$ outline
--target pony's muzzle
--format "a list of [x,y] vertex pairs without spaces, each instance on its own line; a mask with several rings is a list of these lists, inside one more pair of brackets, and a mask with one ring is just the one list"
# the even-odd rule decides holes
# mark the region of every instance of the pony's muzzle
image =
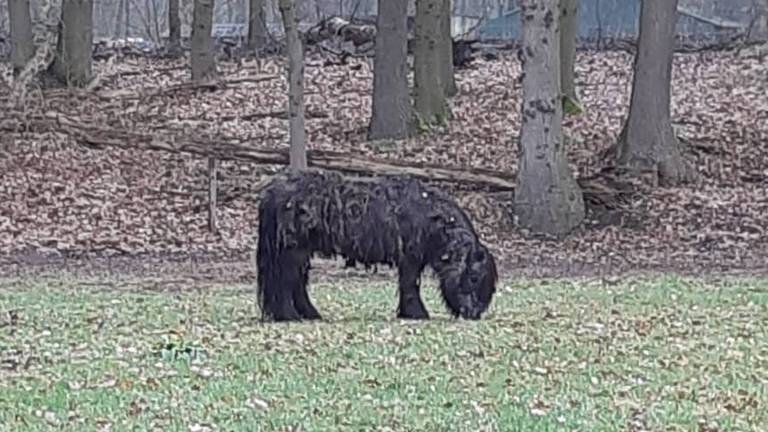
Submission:
[[459,302],[459,314],[462,318],[474,320],[478,320],[483,312],[483,307],[479,303],[476,298],[475,294],[459,294],[458,298]]

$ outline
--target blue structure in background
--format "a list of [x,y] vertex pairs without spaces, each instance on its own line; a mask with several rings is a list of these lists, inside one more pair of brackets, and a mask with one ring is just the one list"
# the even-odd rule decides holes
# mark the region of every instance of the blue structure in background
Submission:
[[[579,7],[578,39],[593,40],[597,38],[615,38],[633,37],[637,35],[640,10],[640,0],[580,0]],[[521,36],[521,27],[519,10],[486,21],[479,26],[476,33],[478,38],[486,40],[519,40]],[[680,14],[677,23],[678,34],[690,36],[716,36],[730,31],[707,21],[687,14]],[[726,4],[731,7],[729,9],[715,8],[720,20],[725,19],[744,22],[746,18],[745,14],[739,11],[741,2],[737,0],[732,0]],[[738,24],[732,21],[728,24]]]

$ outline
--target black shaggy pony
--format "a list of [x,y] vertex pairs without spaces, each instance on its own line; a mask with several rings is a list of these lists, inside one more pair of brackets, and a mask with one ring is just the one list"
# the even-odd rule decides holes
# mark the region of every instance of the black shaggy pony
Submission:
[[478,319],[490,304],[497,280],[497,270],[493,256],[480,240],[467,216],[449,196],[414,179],[403,176],[391,176],[365,179],[343,177],[339,174],[317,170],[309,170],[301,172],[282,172],[265,188],[259,208],[259,229],[257,254],[258,298],[263,318],[284,321],[321,318],[308,296],[307,288],[311,257],[316,254],[325,257],[343,256],[350,263],[358,262],[368,266],[383,264],[397,267],[399,287],[398,318],[428,319],[429,315],[420,297],[420,276],[426,266],[430,266],[438,277],[443,300],[454,317]]

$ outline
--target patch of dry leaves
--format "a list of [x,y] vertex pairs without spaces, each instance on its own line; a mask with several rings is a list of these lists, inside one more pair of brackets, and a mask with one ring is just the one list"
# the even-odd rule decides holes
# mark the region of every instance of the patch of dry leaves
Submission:
[[[621,269],[764,269],[768,253],[768,133],[768,67],[751,53],[706,52],[675,56],[672,119],[682,141],[688,144],[687,156],[701,175],[701,183],[687,187],[656,190],[633,203],[631,208],[616,215],[593,214],[582,228],[562,241],[529,238],[513,226],[504,197],[462,192],[458,200],[472,212],[480,229],[511,271],[539,274],[559,274],[586,271],[612,272]],[[54,257],[203,255],[234,256],[247,262],[254,245],[258,184],[277,168],[223,161],[220,168],[219,234],[206,232],[206,161],[194,156],[109,149],[95,150],[80,146],[63,133],[2,133],[0,143],[0,263],[21,265]],[[511,52],[500,61],[478,62],[475,68],[457,72],[460,95],[451,101],[454,117],[447,126],[384,150],[365,142],[365,130],[370,115],[371,63],[353,61],[353,66],[319,66],[315,60],[306,67],[307,112],[307,129],[310,148],[459,167],[475,167],[515,173],[520,115],[519,63]],[[153,95],[143,89],[155,89],[185,82],[189,74],[181,63],[135,59],[107,67],[99,62],[105,98],[87,94],[65,97],[60,92],[30,98],[28,111],[56,111],[87,123],[148,133],[175,131],[183,135],[224,136],[265,147],[284,148],[288,142],[287,120],[270,114],[285,111],[286,88],[282,66],[273,60],[219,65],[223,75],[243,81],[219,90],[177,91]],[[567,153],[579,176],[593,175],[604,164],[599,155],[614,142],[627,112],[630,94],[632,55],[621,52],[580,52],[577,61],[577,87],[586,111],[582,116],[565,119],[566,132],[574,140]]]

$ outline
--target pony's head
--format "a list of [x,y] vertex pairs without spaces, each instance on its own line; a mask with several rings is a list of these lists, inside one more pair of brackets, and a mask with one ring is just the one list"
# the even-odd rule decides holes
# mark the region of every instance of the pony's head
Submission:
[[447,307],[454,316],[468,319],[477,320],[489,307],[496,290],[496,283],[498,278],[496,264],[494,258],[488,249],[478,241],[475,241],[462,247],[451,250],[442,255],[438,273],[440,280],[441,293]]

